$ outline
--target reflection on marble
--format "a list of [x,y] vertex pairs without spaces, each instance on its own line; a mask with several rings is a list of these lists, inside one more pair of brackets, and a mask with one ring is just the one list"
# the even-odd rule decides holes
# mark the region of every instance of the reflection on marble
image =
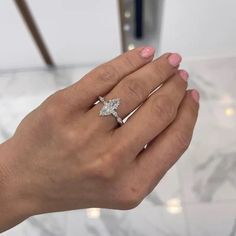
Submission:
[[188,220],[188,225],[189,231],[191,236],[212,236],[216,235],[223,236],[236,236],[236,226],[235,228],[236,220],[236,205],[232,201],[221,203],[222,202],[214,203],[205,203],[190,205],[185,206],[185,213]]
[[[89,209],[47,214],[32,217],[14,228],[2,234],[4,236],[42,236],[64,235],[69,236],[82,235],[95,236],[119,236],[123,235],[150,236],[173,236],[178,235],[185,236],[206,236],[211,235],[218,236],[236,236],[236,124],[236,58],[226,58],[224,59],[185,61],[183,67],[187,69],[191,75],[189,87],[197,87],[201,93],[201,108],[198,122],[191,146],[176,165],[169,171],[150,195],[136,209],[128,211],[117,211],[101,209]],[[93,67],[84,67],[82,68],[66,68],[53,71],[30,71],[0,74],[0,141],[4,141],[13,134],[15,129],[23,117],[43,101],[49,95],[59,89],[65,87],[78,80]]]

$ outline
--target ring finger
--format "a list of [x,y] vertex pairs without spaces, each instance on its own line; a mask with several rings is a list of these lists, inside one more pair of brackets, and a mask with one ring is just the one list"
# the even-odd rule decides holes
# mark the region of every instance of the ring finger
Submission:
[[[127,156],[135,156],[142,150],[144,146],[152,140],[171,124],[170,123],[174,120],[178,110],[180,104],[186,92],[188,75],[185,71],[182,70],[177,73],[170,79],[157,91],[152,94],[149,98],[128,120],[120,129],[115,130],[114,135],[115,140],[126,150],[128,150]],[[126,144],[129,148],[124,147]]]

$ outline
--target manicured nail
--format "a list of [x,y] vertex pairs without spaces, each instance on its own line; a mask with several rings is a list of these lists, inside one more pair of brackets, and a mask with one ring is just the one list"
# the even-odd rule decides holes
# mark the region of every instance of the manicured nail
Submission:
[[175,67],[179,65],[182,59],[182,58],[179,54],[175,53],[171,54],[168,58],[168,60],[170,64],[171,65]]
[[183,70],[181,70],[179,74],[180,74],[181,78],[186,81],[188,81],[189,75],[187,71]]
[[200,95],[198,91],[196,90],[192,90],[191,94],[194,100],[198,103],[199,103],[200,97]]
[[155,51],[156,50],[152,47],[148,46],[146,47],[144,47],[140,53],[141,57],[145,58],[145,59],[150,57],[154,55]]

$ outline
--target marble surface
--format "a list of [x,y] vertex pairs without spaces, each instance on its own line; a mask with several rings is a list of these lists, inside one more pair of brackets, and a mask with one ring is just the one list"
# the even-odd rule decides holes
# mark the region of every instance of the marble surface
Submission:
[[[207,60],[191,60],[183,62],[183,67],[189,71],[191,76],[189,86],[198,88],[201,93],[201,106],[199,118],[191,146],[175,166],[171,169],[154,190],[136,209],[125,211],[98,209],[90,209],[40,215],[32,217],[12,229],[5,232],[2,236],[73,236],[77,235],[90,236],[120,236],[124,235],[147,236],[212,236],[236,236],[236,97],[236,58],[223,58]],[[88,66],[81,68],[66,68],[55,71],[25,71],[0,74],[0,141],[2,142],[12,135],[18,124],[24,116],[43,101],[49,95],[58,89],[71,84],[92,68]]]

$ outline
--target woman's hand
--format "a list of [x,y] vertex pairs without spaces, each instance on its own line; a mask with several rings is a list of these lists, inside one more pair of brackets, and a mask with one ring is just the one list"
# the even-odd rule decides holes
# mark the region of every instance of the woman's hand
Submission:
[[[135,49],[124,54],[115,59],[96,68],[75,84],[57,92],[51,96],[21,122],[13,137],[3,144],[0,149],[0,172],[2,176],[0,183],[5,193],[0,196],[4,205],[0,220],[0,232],[4,227],[4,222],[9,222],[7,228],[32,215],[41,213],[95,207],[104,208],[127,209],[136,207],[153,189],[168,170],[179,158],[189,145],[197,116],[199,95],[195,90],[186,92],[188,75],[185,71],[177,69],[181,60],[180,55],[168,53],[153,61],[154,50],[148,47]],[[99,112],[102,107],[101,103],[94,105],[100,95],[107,100],[114,98],[121,98],[121,103],[118,109],[118,114],[123,118],[139,107],[129,118],[123,126],[119,126],[113,116],[99,116]],[[161,85],[160,89],[151,93]]]

